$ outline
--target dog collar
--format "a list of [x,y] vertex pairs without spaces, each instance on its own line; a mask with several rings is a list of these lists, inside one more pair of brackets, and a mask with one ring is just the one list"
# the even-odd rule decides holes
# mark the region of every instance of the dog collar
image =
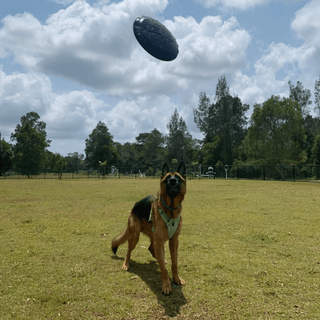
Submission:
[[179,203],[178,207],[174,208],[169,206],[164,202],[163,198],[161,198],[162,203],[167,209],[171,211],[174,210],[179,209],[181,206]]

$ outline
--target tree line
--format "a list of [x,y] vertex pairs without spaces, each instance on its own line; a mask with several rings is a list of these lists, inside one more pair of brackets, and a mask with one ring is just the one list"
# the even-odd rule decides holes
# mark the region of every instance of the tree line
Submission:
[[257,163],[263,163],[267,165],[278,164],[291,164],[320,165],[320,77],[315,83],[314,93],[315,99],[315,110],[319,116],[313,117],[310,112],[311,96],[310,90],[303,87],[302,83],[298,81],[296,86],[289,81],[289,97],[272,96],[264,102],[253,106],[253,112],[250,119],[246,118],[246,113],[249,109],[249,105],[242,102],[238,96],[230,94],[225,75],[218,79],[214,98],[212,102],[204,91],[199,94],[198,108],[193,109],[194,121],[204,137],[202,140],[193,139],[184,120],[175,109],[167,125],[168,132],[166,136],[155,128],[150,132],[140,133],[133,143],[128,142],[123,144],[115,142],[105,123],[100,121],[85,141],[85,154],[71,153],[64,157],[58,153],[53,153],[47,150],[51,142],[47,137],[45,124],[36,112],[31,112],[21,117],[21,124],[17,124],[15,131],[11,135],[11,144],[0,137],[0,176],[9,170],[14,170],[29,176],[38,174],[43,171],[66,172],[77,172],[81,170],[97,170],[102,166],[109,166],[139,168],[145,171],[151,168],[159,168],[164,161],[171,163],[174,158],[176,162],[182,160],[189,164],[215,165],[232,164],[243,165]]

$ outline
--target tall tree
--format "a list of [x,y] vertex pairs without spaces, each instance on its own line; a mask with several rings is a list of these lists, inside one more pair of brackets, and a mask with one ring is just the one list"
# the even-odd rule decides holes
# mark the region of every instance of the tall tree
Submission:
[[312,149],[313,161],[314,166],[313,171],[316,177],[316,179],[320,179],[320,133],[319,135],[315,137],[314,145]]
[[[215,103],[210,103],[210,101],[206,94],[201,92],[199,99],[199,104],[198,109],[194,109],[194,120],[200,130],[205,135],[204,143],[212,143],[217,140],[217,135],[220,139],[218,145],[215,144],[215,152],[219,152],[219,160],[221,160],[225,163],[232,164],[234,158],[237,158],[237,151],[245,134],[245,127],[247,123],[247,119],[245,115],[249,108],[249,105],[242,103],[239,97],[230,95],[226,79],[223,75],[218,81],[216,88]],[[206,148],[206,152],[211,149]]]
[[315,103],[316,105],[315,110],[318,114],[319,119],[320,117],[320,77],[319,75],[319,79],[315,81],[314,93],[315,97]]
[[290,81],[288,82],[290,91],[289,98],[297,102],[300,107],[303,119],[305,119],[310,112],[310,110],[309,105],[313,102],[310,100],[311,94],[311,93],[309,89],[304,89],[304,88],[301,82],[297,81],[297,85],[295,87]]
[[164,154],[164,144],[165,140],[163,136],[160,131],[155,128],[149,133],[142,133],[136,138],[138,152],[139,164],[143,164],[146,168],[153,167],[151,168],[160,167],[163,162]]
[[85,161],[87,168],[91,168],[98,169],[100,160],[102,162],[107,161],[108,165],[116,165],[119,159],[119,155],[117,151],[113,141],[113,137],[110,133],[107,127],[103,122],[99,121],[96,127],[89,136],[89,138],[85,140],[86,147],[85,148],[86,157]]
[[84,159],[84,155],[77,152],[73,152],[75,153],[68,153],[68,155],[66,158],[67,162],[66,167],[66,172],[73,172],[78,173],[78,170],[80,170],[82,161]]
[[13,154],[10,144],[5,141],[3,137],[3,139],[1,139],[1,132],[0,135],[0,176],[2,176],[5,172],[11,168],[12,164]]
[[246,151],[247,158],[264,159],[271,162],[277,161],[281,163],[285,160],[295,160],[305,154],[301,147],[306,138],[302,125],[302,116],[297,102],[290,99],[282,99],[278,96],[273,96],[262,104],[255,104],[253,113],[251,117],[248,133],[243,143]]
[[130,168],[128,167],[134,168],[136,167],[137,155],[137,151],[136,144],[127,142],[121,146],[121,152],[119,153],[120,157],[120,166]]
[[217,135],[214,139],[214,141],[212,142],[208,142],[203,144],[203,146],[201,150],[203,158],[203,163],[201,164],[208,165],[213,165],[217,163],[219,161],[220,155],[221,150],[218,149],[221,145],[219,136]]
[[218,133],[218,128],[214,121],[215,117],[215,108],[214,104],[211,104],[209,98],[205,92],[201,92],[199,96],[198,109],[193,109],[194,116],[194,120],[197,126],[204,135],[204,142],[212,142],[214,138]]
[[46,148],[50,146],[51,141],[47,139],[46,128],[46,123],[40,120],[40,116],[35,112],[31,112],[21,117],[21,125],[17,124],[15,131],[11,135],[11,140],[16,142],[13,148],[14,156],[14,167],[22,174],[28,175],[29,176],[39,174],[44,169],[46,158],[45,152]]
[[320,118],[318,117],[313,117],[309,114],[302,122],[305,133],[307,138],[305,142],[302,144],[302,148],[306,151],[306,154],[308,158],[309,163],[313,161],[312,158],[312,149],[314,144],[315,138],[320,132]]
[[188,132],[186,124],[182,117],[180,117],[178,112],[176,108],[168,123],[167,128],[169,132],[166,138],[167,153],[167,158],[170,163],[174,159],[188,161],[192,160],[190,158],[191,147],[193,143],[191,134]]
[[311,91],[308,89],[304,89],[302,83],[298,81],[295,87],[289,80],[290,95],[288,97],[297,102],[302,114],[302,124],[307,137],[306,141],[301,146],[306,152],[309,162],[312,161],[311,156],[311,150],[313,146],[315,137],[318,133],[316,129],[317,125],[317,119],[313,118],[310,113],[309,105],[313,102],[310,99],[311,95]]
[[67,162],[67,158],[66,158],[62,156],[58,153],[54,153],[56,154],[52,154],[51,163],[52,167],[54,171],[54,172],[58,173],[58,178],[61,179],[62,177],[62,175],[66,168]]
[[218,101],[222,99],[230,96],[229,92],[229,88],[227,84],[227,81],[225,76],[221,76],[220,80],[219,78],[217,83],[216,88],[215,100]]

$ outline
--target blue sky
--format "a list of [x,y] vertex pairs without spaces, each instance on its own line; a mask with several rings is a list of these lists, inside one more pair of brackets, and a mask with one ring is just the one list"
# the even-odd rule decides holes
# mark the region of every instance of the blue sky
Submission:
[[[163,133],[167,132],[166,126],[176,107],[187,123],[188,129],[194,138],[202,138],[193,120],[193,108],[197,108],[199,93],[204,91],[213,99],[218,78],[225,74],[231,94],[237,94],[243,102],[251,105],[247,115],[250,117],[254,103],[262,103],[272,95],[289,96],[288,81],[300,82],[313,93],[314,85],[320,74],[320,0],[190,0],[186,1],[170,0],[79,1],[65,0],[11,0],[1,5],[0,19],[0,132],[7,142],[23,114],[35,110],[47,124],[48,138],[52,140],[50,151],[65,154],[73,152],[84,153],[85,140],[99,121],[104,121],[116,142],[134,142],[139,133],[152,131],[155,127]],[[150,16],[159,20],[170,30],[177,40],[179,47],[179,56],[172,62],[159,61],[146,53],[134,38],[132,27],[135,18],[143,15]]]

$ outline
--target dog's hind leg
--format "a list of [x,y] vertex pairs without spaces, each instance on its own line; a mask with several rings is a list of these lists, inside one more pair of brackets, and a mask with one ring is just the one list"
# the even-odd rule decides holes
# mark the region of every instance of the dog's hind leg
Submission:
[[116,254],[119,246],[124,243],[131,237],[131,233],[132,233],[131,229],[134,230],[135,219],[131,213],[128,219],[127,225],[123,232],[119,235],[114,238],[112,242],[111,248],[114,254]]
[[131,252],[133,251],[136,246],[137,242],[138,243],[141,230],[142,226],[141,221],[133,214],[132,213],[128,220],[128,228],[130,231],[130,236],[128,240],[128,248],[125,260],[122,267],[125,272],[129,269],[129,261],[131,256]]
[[122,267],[124,271],[127,271],[129,268],[129,262],[131,255],[131,253],[134,249],[139,240],[140,231],[138,228],[137,230],[133,230],[135,231],[131,234],[131,236],[128,241],[128,249],[126,257]]

